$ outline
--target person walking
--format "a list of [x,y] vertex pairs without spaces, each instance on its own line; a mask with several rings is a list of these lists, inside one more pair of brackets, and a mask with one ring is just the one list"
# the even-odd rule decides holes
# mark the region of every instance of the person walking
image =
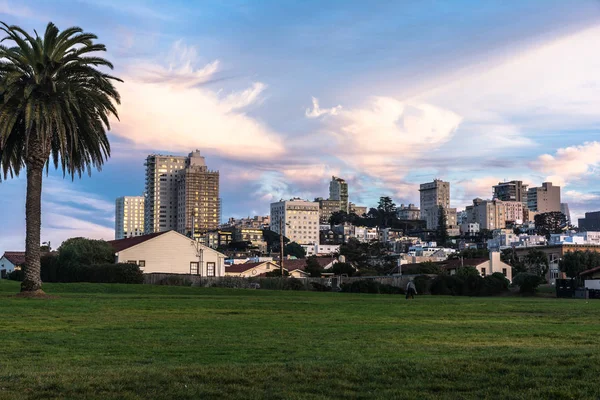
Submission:
[[412,279],[408,282],[406,289],[406,299],[414,299],[414,295],[416,295],[417,294],[416,287]]

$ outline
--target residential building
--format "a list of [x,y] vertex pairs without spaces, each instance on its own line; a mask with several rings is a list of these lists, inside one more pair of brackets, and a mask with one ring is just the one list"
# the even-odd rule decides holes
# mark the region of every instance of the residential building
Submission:
[[475,236],[480,232],[480,228],[479,223],[476,222],[472,223],[465,222],[460,225],[460,231],[462,235],[467,236]]
[[572,224],[569,207],[568,203],[560,203],[561,213],[563,213],[565,215],[567,226],[571,226]]
[[550,182],[544,182],[541,187],[528,188],[527,200],[528,208],[533,211],[540,213],[555,212],[561,212],[561,199],[560,188],[559,186],[555,186]]
[[233,228],[233,241],[240,242],[250,242],[252,246],[257,248],[261,252],[266,252],[267,244],[263,237],[263,229],[254,227],[242,226],[237,227]]
[[519,202],[527,204],[527,189],[528,185],[522,183],[522,181],[516,180],[508,182],[499,182],[498,185],[493,186],[493,198],[503,201]]
[[131,237],[140,236],[144,234],[144,204],[145,200],[143,196],[124,196],[116,199],[115,204],[115,239],[121,239]]
[[315,244],[319,242],[319,203],[296,198],[288,201],[282,201],[271,204],[271,230],[279,234],[282,227],[283,235],[292,241],[301,244]]
[[351,202],[349,202],[349,213],[354,214],[355,214],[362,217],[363,215],[367,214],[368,210],[366,206],[359,206]]
[[328,224],[331,216],[334,213],[341,211],[341,200],[335,200],[319,198],[314,199],[319,205],[319,217],[320,223],[324,224]]
[[204,244],[209,247],[213,249],[223,248],[233,241],[233,233],[229,230],[216,229],[207,232],[202,235],[204,240]]
[[235,228],[240,227],[253,228],[264,229],[269,227],[270,223],[270,216],[255,216],[253,217],[249,217],[237,219],[235,218],[231,218],[225,223],[223,227],[231,227]]
[[437,179],[436,178],[433,182],[421,184],[419,189],[420,193],[420,218],[426,221],[426,228],[430,230],[438,229],[439,215],[440,206],[444,209],[447,216],[447,225],[456,227],[456,208],[450,209],[450,183]]
[[522,223],[524,210],[523,203],[515,201],[502,201],[497,199],[491,200],[484,200],[475,198],[472,205],[466,207],[467,219],[467,223],[478,223],[480,229],[491,230],[506,228],[506,222],[510,221],[514,223]]
[[592,231],[576,232],[571,231],[566,233],[556,234],[551,234],[547,245],[571,244],[588,245],[600,245],[600,232],[596,231]]
[[177,189],[177,231],[192,238],[192,230],[194,233],[193,237],[198,237],[209,231],[217,229],[220,224],[221,207],[219,193],[219,172],[208,169],[204,158],[197,149],[185,159],[185,167],[179,171],[179,177]]
[[192,274],[207,277],[225,275],[225,255],[173,230],[161,232],[107,242],[114,248],[117,263],[136,263],[144,273]]
[[302,245],[306,253],[306,257],[313,256],[313,255],[320,256],[327,256],[327,255],[331,256],[335,253],[339,253],[340,245],[320,244],[316,244],[312,245]]
[[329,200],[336,200],[340,201],[340,210],[349,213],[349,200],[348,184],[344,179],[333,176],[330,182],[329,193]]
[[8,275],[15,270],[20,270],[25,264],[25,252],[6,251],[0,259],[0,279],[7,279]]
[[273,271],[280,271],[280,266],[276,263],[272,261],[267,261],[265,262],[251,262],[239,264],[235,264],[226,266],[225,271],[225,276],[246,277],[257,277]]
[[[512,267],[509,265],[501,261],[500,254],[499,252],[491,251],[488,258],[462,259],[451,259],[435,263],[441,269],[453,276],[460,268],[469,266],[476,268],[480,275],[484,277],[496,273],[501,273],[510,281],[512,281]],[[421,267],[419,264],[405,264],[401,266],[402,275],[410,275],[415,270]]]
[[523,224],[524,220],[526,206],[523,202],[517,201],[502,201],[502,205],[504,208],[504,214],[505,222],[509,222],[514,225],[515,224]]
[[398,219],[403,220],[421,220],[421,213],[419,208],[413,204],[410,204],[406,206],[402,203],[398,209],[397,208],[397,213]]
[[580,230],[585,231],[600,231],[600,211],[593,212],[586,212],[584,218],[578,218],[578,226]]
[[154,154],[148,156],[145,163],[146,171],[145,185],[144,228],[145,234],[160,232],[164,232],[177,229],[178,185],[179,175],[179,171],[185,168],[186,157],[180,156],[165,155]]

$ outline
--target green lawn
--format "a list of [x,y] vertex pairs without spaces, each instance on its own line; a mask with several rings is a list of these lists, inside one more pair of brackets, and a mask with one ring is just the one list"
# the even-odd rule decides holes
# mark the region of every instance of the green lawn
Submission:
[[399,296],[304,292],[288,292],[125,285],[73,284],[45,284],[46,291],[59,297],[47,300],[13,298],[19,284],[0,280],[0,399],[70,398],[75,399],[191,399],[210,398],[257,399],[321,399],[325,398],[388,399],[479,399],[486,398],[597,399],[600,394],[600,301],[560,300],[549,298],[493,298],[419,297],[410,302]]

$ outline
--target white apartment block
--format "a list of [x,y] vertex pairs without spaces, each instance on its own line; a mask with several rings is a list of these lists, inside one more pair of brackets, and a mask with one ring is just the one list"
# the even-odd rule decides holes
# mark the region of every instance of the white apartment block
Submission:
[[115,210],[115,240],[132,237],[144,235],[144,196],[124,196],[116,199]]
[[312,202],[300,199],[290,199],[292,200],[272,203],[270,208],[271,230],[279,234],[281,225],[284,234],[291,242],[295,242],[299,244],[319,244],[319,202]]
[[153,154],[148,156],[145,163],[146,169],[145,192],[145,234],[168,231],[177,229],[178,184],[179,176],[179,171],[185,168],[186,162],[186,157],[182,156],[162,155]]

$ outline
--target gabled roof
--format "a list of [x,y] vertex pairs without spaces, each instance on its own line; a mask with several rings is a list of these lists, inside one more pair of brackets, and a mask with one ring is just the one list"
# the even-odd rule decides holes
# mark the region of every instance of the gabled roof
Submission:
[[225,272],[236,273],[242,273],[247,271],[264,264],[270,263],[274,265],[275,265],[275,263],[270,261],[266,261],[262,262],[253,262],[241,264],[236,264],[228,266],[226,266]]
[[9,261],[14,265],[16,266],[20,266],[25,264],[25,252],[10,251],[6,251],[3,256],[5,258]]
[[137,245],[159,236],[167,233],[171,231],[166,231],[164,232],[159,232],[140,236],[122,239],[118,240],[108,241],[107,243],[111,245],[116,253],[126,249]]
[[597,272],[600,272],[600,265],[599,267],[595,267],[581,272],[580,271],[579,276],[584,276],[591,275]]
[[[305,269],[307,260],[305,259],[296,259],[294,260],[284,260],[284,268],[291,272],[298,269],[303,271]],[[329,257],[317,257],[316,259],[320,266],[324,268],[335,260]]]

